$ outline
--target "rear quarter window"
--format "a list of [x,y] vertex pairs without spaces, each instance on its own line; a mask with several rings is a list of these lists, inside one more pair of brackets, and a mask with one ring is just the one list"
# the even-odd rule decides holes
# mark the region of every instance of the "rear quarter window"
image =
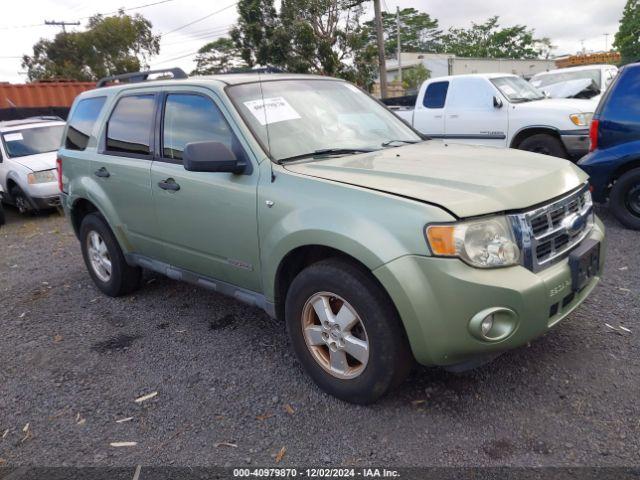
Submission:
[[77,150],[81,151],[86,149],[92,131],[106,101],[106,97],[94,97],[85,99],[79,101],[68,122],[67,134],[65,140],[65,148],[72,150]]
[[640,115],[640,103],[637,98],[640,92],[640,68],[634,68],[622,73],[612,87],[611,91],[603,107],[601,115],[604,119],[624,123],[636,124]]
[[139,94],[122,97],[116,105],[107,123],[106,150],[113,154],[119,154],[139,156],[146,156],[151,154],[151,136],[154,118],[155,106],[155,94]]

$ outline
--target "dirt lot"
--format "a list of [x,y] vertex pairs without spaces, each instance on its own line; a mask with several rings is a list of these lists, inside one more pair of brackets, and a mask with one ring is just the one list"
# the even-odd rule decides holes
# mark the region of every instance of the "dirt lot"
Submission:
[[[8,223],[0,231],[0,465],[22,465],[274,465],[277,453],[286,448],[279,465],[386,465],[403,466],[448,465],[638,465],[640,446],[640,352],[640,233],[624,230],[603,211],[609,237],[606,277],[590,300],[549,334],[524,348],[505,354],[488,366],[460,376],[436,369],[418,368],[401,388],[372,407],[352,406],[322,394],[302,373],[289,348],[284,326],[261,312],[210,292],[149,274],[144,289],[127,298],[111,299],[100,294],[87,276],[77,241],[64,219],[57,215],[21,218],[9,210]],[[111,442],[137,442],[136,446],[113,448]],[[158,395],[139,404],[134,400],[153,391]]]

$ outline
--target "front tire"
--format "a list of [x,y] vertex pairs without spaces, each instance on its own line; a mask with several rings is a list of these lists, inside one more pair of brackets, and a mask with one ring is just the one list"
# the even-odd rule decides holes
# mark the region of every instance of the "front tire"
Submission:
[[610,209],[614,216],[625,226],[630,229],[636,230],[640,230],[640,168],[636,168],[626,173],[619,178],[613,186],[610,195]]
[[557,138],[548,134],[536,134],[525,139],[518,145],[518,149],[532,152],[567,159],[568,157],[567,153],[561,141]]
[[128,294],[138,289],[141,283],[142,275],[141,268],[128,265],[118,242],[107,223],[101,215],[93,213],[87,215],[82,221],[80,229],[80,238],[83,257],[88,271],[96,286],[105,294],[112,297],[116,297]]
[[413,363],[410,347],[397,312],[384,290],[367,271],[348,262],[332,259],[313,264],[305,269],[293,280],[286,297],[285,314],[288,332],[295,352],[305,371],[325,392],[351,403],[366,404],[374,402],[392,388],[400,384],[407,376]]
[[33,205],[28,198],[24,193],[20,187],[14,186],[10,192],[14,204],[20,214],[26,214],[30,212],[34,211]]

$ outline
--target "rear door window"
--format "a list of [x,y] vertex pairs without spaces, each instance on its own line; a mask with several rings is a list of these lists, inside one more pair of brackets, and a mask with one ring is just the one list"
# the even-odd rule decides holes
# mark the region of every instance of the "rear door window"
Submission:
[[121,98],[116,105],[107,124],[106,143],[106,152],[114,154],[122,154],[126,156],[149,156],[151,152],[152,126],[154,122],[155,94],[141,94],[128,96]]
[[441,82],[436,82],[429,84],[426,90],[424,95],[423,104],[426,108],[435,109],[439,109],[444,108],[446,101],[449,84],[448,80]]
[[80,101],[75,108],[73,113],[68,122],[67,134],[65,140],[65,148],[72,150],[85,150],[87,146],[92,131],[105,103],[106,97],[96,97],[84,99]]

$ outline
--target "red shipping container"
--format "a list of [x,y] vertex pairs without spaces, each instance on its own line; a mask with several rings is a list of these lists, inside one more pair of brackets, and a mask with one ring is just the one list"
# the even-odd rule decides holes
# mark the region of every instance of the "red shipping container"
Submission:
[[20,84],[0,83],[0,109],[4,108],[55,107],[70,107],[76,96],[82,92],[88,90],[95,88],[95,83],[91,82],[35,82],[37,83]]

